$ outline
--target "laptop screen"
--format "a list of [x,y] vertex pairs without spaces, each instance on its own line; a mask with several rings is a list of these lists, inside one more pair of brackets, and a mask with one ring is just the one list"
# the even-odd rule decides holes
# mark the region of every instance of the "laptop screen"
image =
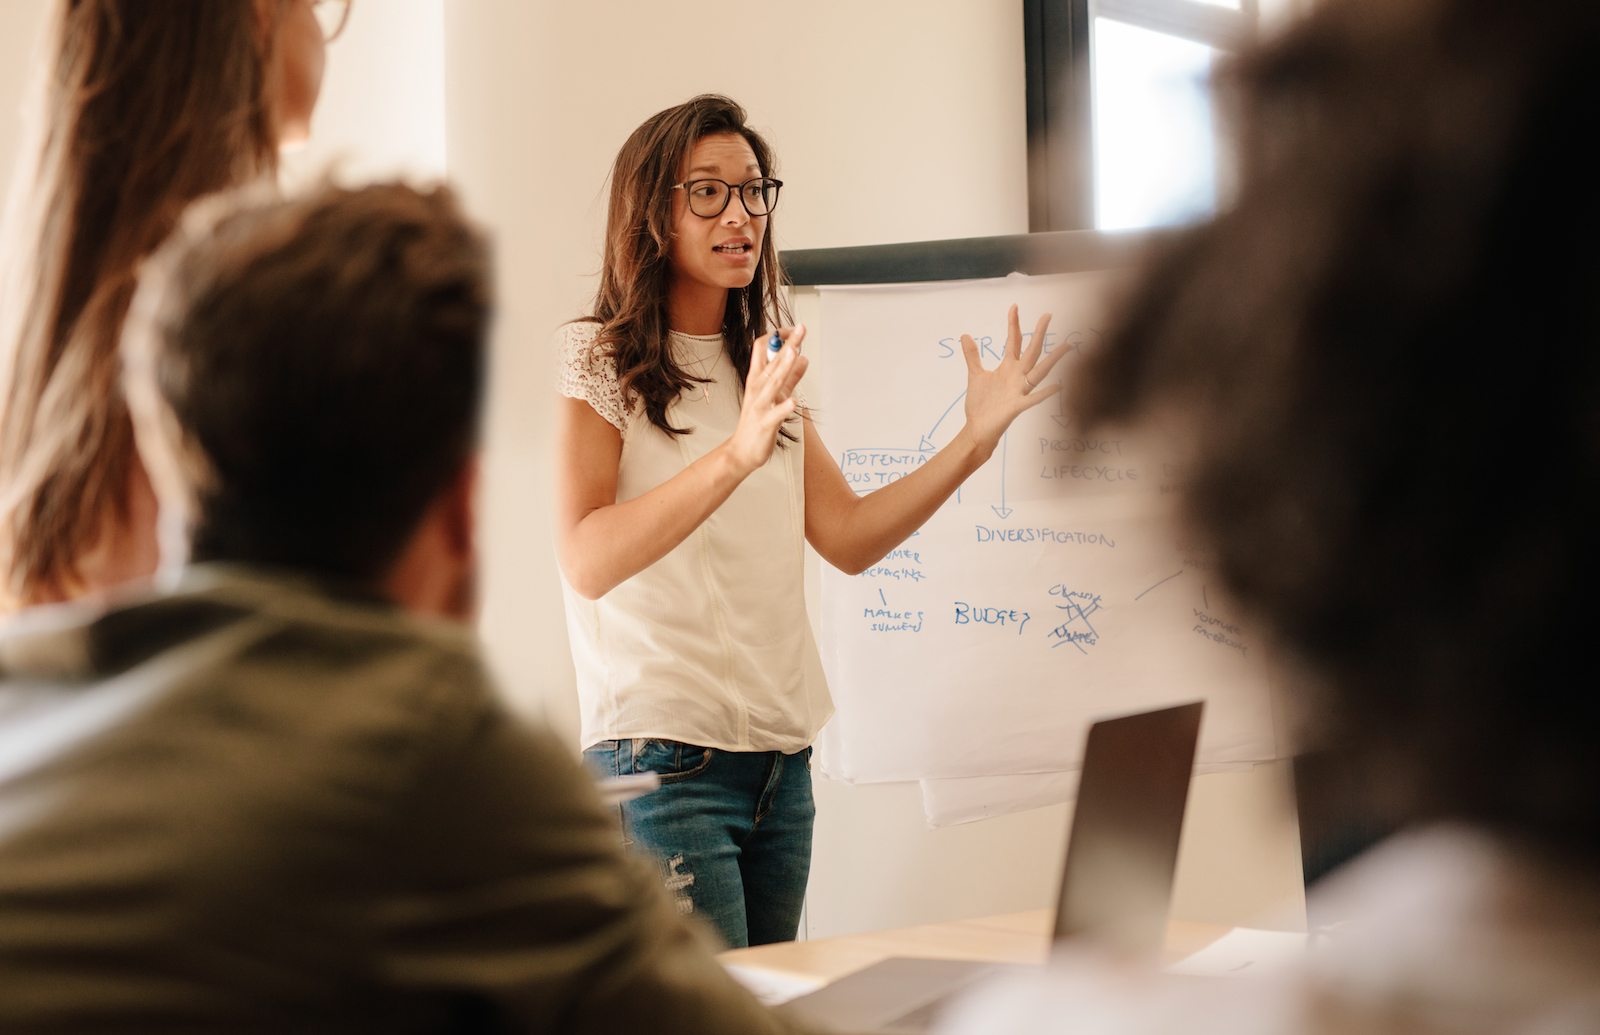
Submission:
[[1055,926],[1055,941],[1086,937],[1119,954],[1153,955],[1159,952],[1164,937],[1185,807],[1203,708],[1203,701],[1096,722],[1089,731],[1063,875]]

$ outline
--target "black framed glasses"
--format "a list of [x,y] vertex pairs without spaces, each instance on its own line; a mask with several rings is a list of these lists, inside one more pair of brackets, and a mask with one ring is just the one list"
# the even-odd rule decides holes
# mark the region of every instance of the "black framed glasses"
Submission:
[[673,189],[685,189],[691,212],[703,218],[715,218],[721,215],[736,190],[747,215],[762,216],[770,214],[777,202],[782,181],[766,177],[757,177],[740,184],[732,184],[719,179],[696,179],[673,185]]
[[330,43],[342,33],[348,21],[353,0],[311,0],[311,6],[322,29],[324,41]]

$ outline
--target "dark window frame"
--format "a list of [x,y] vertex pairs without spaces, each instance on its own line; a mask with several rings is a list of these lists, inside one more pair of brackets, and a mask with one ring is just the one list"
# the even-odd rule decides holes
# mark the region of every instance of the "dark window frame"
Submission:
[[1090,0],[1023,0],[1024,18],[1029,232],[1084,230],[1093,228],[1092,114],[1090,80]]
[[1096,268],[1094,262],[1123,264],[1131,253],[1130,242],[1148,238],[1152,232],[1104,234],[1094,230],[1091,50],[1092,19],[1098,15],[1228,50],[1238,49],[1253,37],[1258,20],[1258,0],[1241,0],[1238,11],[1193,0],[1022,0],[1025,61],[1029,234],[789,251],[782,256],[787,274],[796,286],[827,284],[903,283],[1005,276],[1011,272],[1046,273]]

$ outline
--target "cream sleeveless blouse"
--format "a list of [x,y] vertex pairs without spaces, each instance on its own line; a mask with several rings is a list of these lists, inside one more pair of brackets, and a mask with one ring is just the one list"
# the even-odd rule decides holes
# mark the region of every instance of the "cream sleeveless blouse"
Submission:
[[[580,597],[563,581],[569,637],[577,674],[584,747],[613,738],[659,738],[733,751],[798,751],[810,745],[833,709],[803,600],[804,514],[803,442],[781,445],[700,527],[659,561],[594,602]],[[670,335],[671,346],[685,370],[713,381],[686,391],[669,410],[669,421],[691,433],[672,437],[651,425],[640,404],[623,399],[613,356],[595,346],[598,323],[575,322],[560,329],[561,394],[586,401],[622,434],[617,501],[633,500],[670,479],[732,435],[740,410],[739,379],[719,336]]]

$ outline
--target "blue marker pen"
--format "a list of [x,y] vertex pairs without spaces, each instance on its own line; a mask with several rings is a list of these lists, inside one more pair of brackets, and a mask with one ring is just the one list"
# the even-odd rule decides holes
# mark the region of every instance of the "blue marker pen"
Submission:
[[768,363],[777,357],[783,346],[783,340],[779,334],[775,333],[770,337],[768,343]]

